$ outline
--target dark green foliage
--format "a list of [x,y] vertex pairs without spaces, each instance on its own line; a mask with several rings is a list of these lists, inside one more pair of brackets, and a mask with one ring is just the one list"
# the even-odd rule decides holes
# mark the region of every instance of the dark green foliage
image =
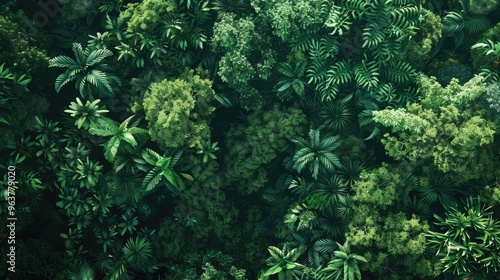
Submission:
[[[282,63],[278,65],[278,71],[286,77],[278,82],[276,86],[277,90],[280,95],[291,96],[290,91],[302,98],[305,94],[305,82],[301,79],[304,78],[306,64],[303,62],[298,62],[293,69],[289,63]],[[288,98],[282,98],[286,100]]]
[[417,199],[417,197],[413,196],[412,198],[408,197],[405,201],[406,213],[408,213],[408,215],[414,215],[418,216],[423,220],[428,220],[432,217],[432,213],[430,205],[422,200],[423,199]]
[[237,182],[238,190],[243,193],[251,193],[262,187],[268,180],[265,166],[272,161],[290,145],[290,140],[303,134],[306,121],[305,117],[301,110],[296,108],[286,108],[275,105],[269,111],[259,110],[248,116],[248,125],[238,125],[231,128],[226,136],[226,142],[229,152],[226,156],[226,168],[230,182]]
[[203,141],[199,144],[198,145],[199,151],[198,149],[197,154],[202,154],[203,156],[203,162],[206,163],[209,157],[214,160],[217,159],[215,152],[221,148],[217,147],[218,142],[211,143],[210,139],[209,141]]
[[[9,1],[0,8],[0,153],[2,213],[16,217],[16,243],[0,248],[5,256],[16,245],[16,275],[10,273],[7,261],[1,265],[0,279],[209,279],[213,280],[294,279],[494,279],[500,267],[498,261],[499,148],[499,25],[495,16],[498,0],[421,1],[413,0],[332,1],[314,0],[193,0]],[[492,206],[482,206],[477,196]],[[75,90],[63,86],[75,82]],[[426,78],[431,73],[439,78]]]
[[433,247],[441,262],[444,266],[444,271],[448,271],[455,275],[459,275],[476,279],[488,279],[495,276],[500,266],[498,254],[500,227],[500,223],[494,216],[490,206],[485,205],[481,203],[480,199],[470,197],[467,200],[463,210],[457,207],[453,207],[446,211],[444,219],[435,213],[434,217],[439,221],[435,223],[440,228],[436,231],[430,231],[428,244]]
[[[0,107],[6,112],[13,113],[6,104],[13,99],[17,99],[19,94],[24,93],[28,91],[27,85],[31,82],[31,78],[25,76],[25,74],[13,73],[9,68],[5,68],[5,63],[0,66]],[[3,112],[0,115],[0,123],[9,125],[9,116]]]
[[142,187],[145,191],[149,191],[160,185],[167,184],[170,190],[175,193],[183,189],[185,185],[180,177],[173,168],[177,163],[182,155],[182,151],[175,151],[167,152],[162,156],[150,149],[146,149],[142,154],[143,159],[150,165],[144,169],[148,171],[142,182]]
[[347,229],[347,224],[352,214],[352,206],[353,202],[351,197],[341,198],[339,204],[335,207],[329,207],[323,211],[319,212],[317,219],[319,223],[319,229],[326,234],[326,236],[335,240],[345,240],[345,233]]
[[120,124],[119,124],[111,119],[103,117],[98,119],[96,123],[89,128],[89,133],[93,135],[104,137],[111,137],[107,142],[105,146],[105,156],[107,160],[113,162],[115,157],[118,152],[120,147],[125,146],[121,143],[128,143],[133,149],[138,145],[137,139],[136,141],[137,134],[146,134],[148,130],[137,127],[138,123],[137,121],[132,123],[130,128],[129,125],[134,116],[130,116]]
[[426,184],[418,188],[417,191],[419,192],[422,202],[430,205],[431,204],[438,202],[444,207],[447,208],[451,207],[453,203],[453,196],[456,192],[456,189],[451,179],[445,174],[443,174],[436,170],[430,170],[426,175]]
[[212,10],[214,10],[221,14],[224,13],[230,13],[241,14],[251,9],[250,1],[248,0],[215,0],[214,2],[213,0],[213,5]]
[[83,98],[93,100],[97,97],[113,97],[114,92],[118,91],[121,84],[121,80],[117,76],[113,74],[113,69],[107,64],[103,63],[104,59],[114,54],[108,49],[93,49],[86,48],[85,51],[79,43],[74,43],[72,49],[75,55],[75,59],[65,56],[59,56],[52,58],[49,62],[49,67],[53,67],[68,68],[65,72],[59,75],[56,80],[55,88],[58,93],[64,85],[75,80],[75,87]]
[[349,160],[341,163],[341,166],[336,172],[341,179],[348,185],[351,186],[358,180],[360,175],[364,168],[364,164],[359,161],[353,160]]
[[137,237],[134,239],[129,239],[125,245],[123,249],[124,257],[124,261],[132,267],[137,270],[151,271],[157,268],[154,263],[153,253],[153,249],[151,244],[149,240],[144,237]]
[[459,13],[455,12],[450,12],[444,17],[443,22],[443,33],[446,35],[453,35],[455,43],[455,48],[459,48],[466,43],[470,43],[469,38],[476,34],[486,31],[490,25],[490,20],[486,17],[477,15],[471,12],[470,5],[469,1],[461,0],[459,2],[463,10]]
[[341,245],[337,243],[338,250],[333,253],[333,259],[329,262],[327,267],[319,271],[320,274],[319,279],[333,279],[356,280],[361,280],[361,274],[357,263],[365,263],[368,261],[363,257],[351,252],[350,247],[348,243]]
[[318,116],[318,127],[323,127],[329,131],[336,133],[347,127],[350,124],[352,124],[354,113],[348,98],[345,98],[331,102],[327,102],[324,106],[319,109]]
[[73,269],[71,269],[68,273],[68,278],[71,280],[94,280],[95,278],[95,273],[93,269],[87,264],[89,263],[83,262],[85,263],[75,264]]
[[331,172],[337,167],[341,166],[340,162],[337,156],[332,153],[341,143],[339,136],[328,136],[322,139],[320,136],[320,131],[311,129],[309,132],[309,140],[301,139],[292,141],[298,145],[298,149],[293,158],[294,163],[293,167],[299,173],[307,166],[312,175],[316,180],[320,171]]
[[[332,175],[334,176],[319,178],[317,186],[312,193],[312,197],[317,197],[325,200],[326,207],[330,206],[330,207],[339,205],[341,200],[345,199],[349,195],[348,188],[341,178],[336,175]],[[320,210],[323,210],[324,207],[320,207]]]
[[296,233],[292,233],[294,240],[289,242],[284,242],[285,246],[292,249],[297,248],[306,248],[303,254],[304,262],[308,264],[306,265],[311,268],[317,268],[326,264],[326,262],[329,258],[329,256],[337,247],[336,242],[330,239],[322,238],[322,232],[312,232],[308,230],[302,230]]
[[48,61],[47,49],[49,49],[50,41],[45,31],[35,26],[25,14],[21,11],[14,13],[8,8],[2,5],[0,9],[0,49],[2,50],[0,54],[0,65],[5,64],[6,67],[11,68],[16,71],[21,71],[25,73],[33,72],[39,74],[46,68]]

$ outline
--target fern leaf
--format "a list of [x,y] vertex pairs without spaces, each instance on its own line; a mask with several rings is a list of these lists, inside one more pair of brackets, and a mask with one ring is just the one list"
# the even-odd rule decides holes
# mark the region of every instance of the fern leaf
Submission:
[[85,77],[87,81],[91,83],[93,85],[99,88],[104,88],[109,92],[113,92],[113,89],[107,77],[106,73],[103,72],[99,70],[94,69]]
[[388,76],[390,81],[398,83],[401,83],[406,82],[415,77],[416,73],[415,71],[409,63],[402,61],[397,61],[396,63],[392,62],[388,71]]
[[464,28],[465,24],[463,16],[461,14],[454,12],[450,12],[444,17],[443,22],[443,32],[446,33],[454,33],[460,31]]
[[370,48],[374,47],[378,45],[385,40],[385,34],[377,23],[371,23],[369,26],[363,29],[364,32],[362,33],[363,43],[362,47],[364,48],[366,47]]
[[331,5],[330,11],[329,11],[327,19],[325,23],[325,26],[332,29],[331,33],[329,34],[333,35],[337,34],[342,36],[345,32],[349,31],[351,26],[353,22],[348,15],[345,9],[338,7],[334,5]]
[[379,80],[378,76],[380,75],[377,65],[373,62],[366,63],[364,58],[364,60],[354,68],[355,78],[356,82],[359,86],[368,90],[371,90],[377,87]]
[[91,52],[87,58],[85,64],[88,66],[93,66],[99,63],[107,57],[111,56],[113,54],[110,50],[106,49],[99,49]]
[[337,248],[337,244],[335,241],[328,239],[321,239],[317,241],[316,241],[313,246],[314,251],[316,251],[325,254],[330,254]]
[[315,60],[306,72],[307,73],[306,77],[310,78],[309,79],[308,83],[311,84],[312,83],[316,84],[324,80],[326,76],[325,66],[325,62],[322,60]]
[[58,56],[49,60],[49,67],[57,67],[74,69],[75,67],[79,67],[79,66],[76,62],[76,61],[71,58],[67,56]]
[[375,92],[375,99],[379,101],[380,102],[391,102],[395,97],[395,89],[394,89],[392,84],[390,83],[385,83],[387,84],[383,84],[378,87]]
[[57,77],[55,83],[55,88],[56,92],[60,92],[61,88],[68,83],[75,79],[76,77],[74,76],[70,78],[68,76],[68,72],[64,72]]

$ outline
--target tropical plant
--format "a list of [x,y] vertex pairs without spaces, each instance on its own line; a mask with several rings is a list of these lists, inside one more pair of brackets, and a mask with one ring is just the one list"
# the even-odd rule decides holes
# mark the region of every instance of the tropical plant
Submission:
[[59,149],[54,142],[50,142],[47,140],[43,139],[39,139],[39,141],[34,145],[38,148],[39,148],[37,152],[36,151],[36,156],[38,157],[42,156],[48,159],[51,163],[51,164],[56,165],[57,163],[56,159],[59,152]]
[[[316,218],[315,212],[310,210],[308,206],[304,204],[296,204],[290,209],[291,213],[285,215],[284,223],[288,225],[291,231],[292,230],[298,231],[304,229],[312,229],[313,223]],[[296,224],[297,222],[297,226],[295,226]]]
[[106,229],[100,228],[94,228],[95,237],[97,238],[96,243],[100,245],[102,245],[102,252],[105,253],[109,251],[107,250],[112,250],[117,244],[117,239],[116,237],[118,233],[115,226]]
[[308,205],[312,207],[314,204],[316,209],[323,210],[327,207],[338,206],[341,200],[349,195],[348,187],[338,175],[324,175],[319,178],[316,188],[312,191],[311,195],[306,198]]
[[67,164],[71,166],[77,166],[81,160],[85,159],[89,154],[90,153],[86,146],[85,146],[80,143],[78,143],[76,147],[72,146],[69,146],[65,147],[65,154],[63,155],[66,160]]
[[[305,94],[305,83],[303,80],[305,77],[306,63],[303,61],[297,63],[294,68],[288,63],[282,63],[278,64],[278,71],[286,77],[279,80],[276,86],[279,95],[287,97],[291,96],[292,91],[301,98],[303,98]],[[290,99],[288,98],[281,98],[284,99]]]
[[37,134],[36,139],[47,143],[55,143],[60,142],[59,136],[59,132],[62,129],[58,126],[60,122],[56,122],[48,120],[44,118],[40,118],[38,117],[39,116],[35,117],[36,121],[35,126],[34,124],[33,129]]
[[104,0],[106,1],[102,1],[102,3],[99,7],[98,9],[100,12],[108,14],[109,13],[115,11],[119,12],[122,7],[124,6],[123,4],[123,0]]
[[343,245],[337,243],[339,250],[333,252],[333,256],[332,260],[328,264],[328,266],[320,270],[320,275],[319,279],[323,279],[326,280],[331,279],[356,280],[361,280],[361,274],[359,268],[359,263],[365,263],[368,261],[363,257],[352,252],[349,245],[347,242]]
[[468,0],[458,0],[463,10],[459,13],[455,12],[449,12],[443,19],[443,32],[445,36],[453,36],[455,43],[455,48],[459,48],[466,43],[470,43],[470,39],[473,38],[473,35],[478,34],[485,31],[489,28],[490,24],[489,20],[486,16],[482,16],[471,13],[471,8],[470,4]]
[[489,210],[493,207],[482,204],[479,198],[469,197],[466,201],[463,211],[457,207],[453,207],[446,211],[444,219],[436,214],[433,216],[438,220],[435,224],[440,228],[436,231],[428,231],[428,244],[434,248],[436,253],[444,267],[444,271],[449,271],[455,275],[462,277],[469,277],[472,279],[493,279],[500,269],[500,221],[494,218],[494,212]]
[[112,56],[113,53],[107,49],[98,49],[92,50],[87,47],[84,51],[80,43],[74,43],[72,49],[75,55],[75,59],[65,56],[58,56],[49,60],[49,67],[54,67],[67,68],[66,71],[58,76],[55,83],[55,88],[58,93],[63,86],[70,82],[75,81],[75,87],[79,92],[82,97],[90,100],[94,100],[94,96],[112,97],[121,84],[121,80],[117,76],[113,74],[113,69],[108,65],[103,62],[105,58]]
[[353,201],[351,197],[341,198],[340,204],[336,207],[329,207],[324,210],[319,212],[317,219],[319,229],[326,234],[326,236],[335,240],[340,240],[345,241],[345,235],[347,228],[348,230],[347,224],[352,215],[353,210],[352,209]]
[[[125,201],[132,201],[136,203],[144,196],[145,192],[144,188],[142,187],[142,183],[144,179],[144,175],[142,173],[129,168],[125,168],[107,177],[110,190],[112,196],[115,200],[120,202]],[[118,161],[120,157],[117,157],[117,161]]]
[[[16,93],[28,91],[27,85],[31,82],[31,78],[25,74],[21,74],[14,72],[12,72],[9,68],[5,67],[5,63],[0,65],[0,107],[4,110],[9,110],[9,106],[5,106],[8,102],[10,100],[17,98]],[[8,115],[6,115],[2,112],[0,115],[0,123],[9,124],[8,120]]]
[[217,159],[215,152],[221,148],[217,147],[218,142],[211,143],[211,139],[207,141],[203,140],[198,144],[198,149],[197,154],[202,154],[203,156],[203,163],[207,162],[208,158],[215,159],[213,160]]
[[350,160],[349,158],[349,160],[341,162],[341,167],[337,169],[336,173],[342,180],[344,182],[349,186],[351,186],[358,180],[361,173],[364,169],[364,164],[361,162],[357,160]]
[[269,276],[277,274],[279,279],[292,279],[292,277],[299,277],[304,273],[302,272],[306,267],[296,261],[302,254],[305,248],[297,248],[289,250],[285,245],[282,250],[273,246],[269,246],[268,250],[271,255],[266,261],[266,264],[271,267],[264,272],[264,273],[259,276],[259,280],[263,280],[268,279]]
[[97,214],[102,216],[106,216],[110,211],[110,210],[114,203],[113,202],[111,195],[102,191],[99,192],[93,195],[93,204],[92,211]]
[[314,179],[317,179],[320,170],[325,171],[333,171],[337,167],[342,167],[339,158],[331,152],[341,145],[340,136],[328,136],[323,139],[320,138],[320,130],[311,129],[309,133],[309,140],[301,139],[291,141],[299,146],[298,150],[295,154],[293,158],[294,163],[293,167],[300,174],[304,167],[308,166]]
[[157,268],[155,261],[153,257],[153,247],[150,241],[145,237],[137,237],[134,239],[130,237],[123,249],[124,257],[125,262],[131,266],[136,270],[146,271],[153,272],[153,270]]
[[418,192],[423,202],[429,205],[438,202],[444,207],[448,209],[454,204],[454,200],[453,196],[457,190],[453,182],[450,177],[446,174],[441,173],[437,170],[433,169],[426,173],[426,184],[423,186],[417,188],[417,192]]
[[492,41],[488,39],[486,42],[487,43],[478,43],[472,46],[471,49],[483,49],[484,56],[485,55],[491,55],[498,60],[500,60],[500,42],[495,43]]
[[292,233],[294,240],[290,241],[284,243],[286,247],[290,249],[299,248],[305,248],[303,255],[305,259],[309,268],[317,268],[326,264],[326,262],[330,259],[330,255],[337,247],[336,241],[326,238],[322,238],[324,233],[320,231],[301,230],[301,231]]
[[348,96],[341,99],[337,99],[334,101],[326,102],[323,107],[321,107],[318,114],[322,126],[329,130],[327,131],[332,131],[336,133],[347,127],[352,122],[354,113],[349,103],[349,101],[352,96]]
[[108,110],[99,108],[98,104],[100,101],[100,99],[97,99],[92,102],[87,100],[84,105],[81,100],[77,97],[76,102],[71,102],[69,108],[63,112],[69,113],[71,117],[76,118],[75,124],[79,129],[83,126],[84,129],[88,129],[92,126],[95,126],[96,122],[101,116],[101,114],[109,112]]
[[87,262],[81,262],[83,263],[78,263],[73,265],[74,267],[68,271],[68,278],[71,280],[94,280],[96,276],[95,275],[95,271],[91,268]]
[[404,204],[405,204],[406,212],[408,216],[415,215],[419,216],[422,220],[430,220],[432,217],[432,211],[430,205],[420,199],[416,199],[418,198],[414,196],[413,197],[409,197],[405,199]]
[[79,181],[80,186],[85,187],[89,189],[97,184],[101,175],[101,171],[103,167],[98,162],[94,162],[90,160],[88,156],[87,156],[85,161],[78,159],[78,162],[76,166],[76,173],[73,179],[75,179]]
[[206,140],[210,139],[210,131],[209,122],[215,109],[211,104],[214,98],[215,93],[211,86],[212,82],[200,76],[203,72],[198,75],[193,70],[185,72],[183,76],[174,80],[165,79],[160,82],[152,84],[143,102],[146,120],[148,121],[149,133],[153,141],[156,141],[162,149],[169,148],[194,147],[202,140]]
[[213,5],[212,10],[216,11],[219,13],[230,13],[241,14],[247,11],[251,11],[251,6],[250,1],[246,0],[215,0],[214,2],[213,0]]
[[[471,47],[471,50],[478,49],[483,50],[482,56],[484,56],[486,61],[489,65],[482,65],[487,67],[482,69],[480,75],[484,76],[486,80],[491,80],[495,82],[499,80],[499,71],[497,70],[495,71],[500,60],[500,42],[494,43],[492,40],[488,39],[484,42],[477,43]],[[496,83],[492,83],[493,86]]]
[[69,217],[69,225],[75,225],[78,230],[87,227],[90,223],[92,216],[91,210],[92,202],[91,198],[85,196],[85,194],[79,193],[76,188],[66,188],[61,190],[59,197],[61,200],[56,203],[57,206],[65,210],[66,215]]
[[122,145],[122,141],[127,143],[133,148],[137,147],[138,143],[134,135],[139,134],[147,134],[148,130],[137,127],[138,120],[133,123],[131,127],[128,126],[134,116],[130,116],[120,124],[111,119],[105,117],[98,119],[96,123],[89,128],[89,133],[93,135],[101,136],[106,137],[111,137],[107,142],[105,148],[105,157],[108,161],[113,162],[117,153],[119,149]]
[[124,236],[127,232],[132,235],[135,230],[136,232],[136,227],[139,223],[137,216],[134,216],[134,214],[130,212],[125,212],[121,217],[122,222],[117,225],[117,227],[120,231],[119,232],[121,236]]
[[[182,154],[182,150],[176,151],[166,151],[163,156],[150,149],[146,149],[142,154],[142,156],[149,165],[153,167],[148,172],[142,183],[142,186],[147,192],[162,184],[168,182],[167,185],[172,192],[177,193],[186,186],[180,177],[174,169]],[[189,174],[183,173],[179,173],[184,177],[192,180],[192,178]]]

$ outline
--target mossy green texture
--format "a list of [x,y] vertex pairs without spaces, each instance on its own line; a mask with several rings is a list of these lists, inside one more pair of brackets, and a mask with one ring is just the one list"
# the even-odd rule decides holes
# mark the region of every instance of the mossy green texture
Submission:
[[182,77],[172,80],[164,80],[159,83],[153,83],[150,90],[143,102],[145,114],[148,121],[149,132],[152,140],[157,142],[161,148],[168,148],[193,147],[202,141],[210,139],[210,121],[215,108],[211,104],[215,94],[211,86],[212,82],[197,75],[191,70]]
[[304,114],[299,108],[285,108],[278,105],[273,105],[269,110],[260,109],[249,115],[247,119],[248,123],[235,125],[231,127],[226,136],[226,144],[229,151],[225,161],[227,175],[229,173],[229,181],[236,184],[238,191],[244,194],[248,194],[256,191],[264,186],[268,182],[266,166],[268,164],[277,157],[278,153],[283,152],[290,143],[290,140],[304,135],[304,126],[307,122]]
[[[387,109],[376,113],[375,121],[392,128],[393,134],[386,133],[382,141],[388,154],[398,160],[407,159],[411,161],[428,160],[442,172],[450,172],[457,183],[461,183],[476,179],[490,180],[494,174],[496,163],[499,159],[497,154],[493,152],[498,123],[488,110],[474,102],[478,98],[486,92],[482,77],[475,77],[462,87],[455,78],[445,89],[434,79],[421,75],[418,80],[423,97],[420,103],[411,103],[406,106],[407,117],[392,109]],[[423,120],[419,126],[410,128],[406,124],[411,123],[416,117]],[[394,117],[406,119],[404,121],[394,122]]]
[[[363,171],[358,182],[353,185],[354,195],[353,219],[349,222],[349,230],[346,235],[346,240],[360,253],[367,259],[367,263],[362,266],[362,270],[367,270],[380,275],[384,275],[384,279],[421,279],[437,274],[431,260],[425,254],[426,242],[425,233],[429,228],[426,222],[421,220],[414,215],[408,218],[402,211],[402,200],[408,196],[409,186],[405,183],[402,175],[406,172],[399,167],[386,164],[382,164],[382,166],[370,171]],[[391,262],[393,258],[398,258],[398,262]]]

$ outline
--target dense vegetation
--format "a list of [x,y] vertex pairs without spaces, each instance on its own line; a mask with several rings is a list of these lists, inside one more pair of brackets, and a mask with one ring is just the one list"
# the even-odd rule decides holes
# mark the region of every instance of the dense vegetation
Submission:
[[[16,168],[16,272],[10,272],[5,261],[1,265],[1,279],[337,279],[500,279],[500,1],[494,0],[64,0],[9,0],[0,5],[0,141],[2,196],[1,214],[8,217],[8,166]],[[1,255],[7,256],[10,246],[2,240]],[[2,218],[2,234],[6,233],[6,218]]]

